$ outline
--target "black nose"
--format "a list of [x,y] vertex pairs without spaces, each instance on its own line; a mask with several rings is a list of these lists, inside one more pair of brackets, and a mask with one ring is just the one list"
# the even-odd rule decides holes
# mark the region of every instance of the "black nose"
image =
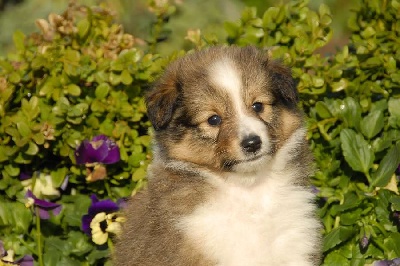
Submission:
[[244,151],[249,153],[253,153],[258,151],[261,147],[262,142],[260,137],[256,135],[251,135],[242,140],[241,145]]

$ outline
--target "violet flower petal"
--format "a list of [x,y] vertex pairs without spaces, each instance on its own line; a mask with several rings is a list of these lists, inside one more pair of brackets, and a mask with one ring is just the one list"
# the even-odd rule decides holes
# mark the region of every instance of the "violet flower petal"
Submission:
[[25,198],[33,198],[35,201],[36,198],[33,194],[31,190],[27,190],[26,195],[25,193]]
[[108,140],[106,141],[107,145],[106,145],[108,150],[107,155],[102,161],[102,163],[107,164],[112,164],[117,162],[120,161],[120,153],[119,148],[116,144],[116,143],[110,140]]
[[61,212],[62,206],[59,204],[54,203],[43,200],[38,199],[32,192],[33,191],[28,190],[26,193],[25,198],[32,198],[34,201],[34,205],[39,208],[39,215],[41,219],[47,219],[51,218],[49,212],[52,212],[54,216],[58,215]]
[[32,173],[22,172],[21,171],[19,178],[21,181],[22,181],[32,178]]
[[99,202],[99,200],[95,194],[91,194],[90,198],[92,203],[92,205],[98,202]]
[[95,194],[92,194],[90,197],[92,202],[91,206],[89,208],[88,214],[93,216],[94,217],[97,213],[104,212],[108,214],[109,213],[114,212],[119,210],[119,205],[111,200],[109,199],[103,200],[99,200]]
[[[98,135],[100,136],[96,136],[92,139],[91,144],[92,148],[97,152],[97,158],[98,162],[106,164],[110,164],[118,162],[120,159],[120,155],[119,148],[114,141],[113,141],[106,136],[104,135]],[[98,147],[94,147],[92,146],[98,142],[102,144]]]
[[92,143],[87,140],[84,140],[75,152],[76,163],[79,164],[93,163],[97,162],[101,162],[102,160],[107,154],[105,154],[107,151],[107,147],[104,145],[99,146],[101,147],[95,148],[93,147]]
[[46,220],[46,219],[50,219],[50,212],[54,215],[52,216],[57,216],[61,211],[63,206],[59,205],[53,209],[49,210],[38,207],[39,209],[39,215],[41,219]]
[[34,204],[38,207],[45,210],[53,210],[57,208],[62,205],[55,203],[51,202],[34,198]]
[[108,154],[108,150],[107,145],[105,140],[99,140],[95,142],[93,141],[90,142],[89,146],[85,147],[87,148],[86,152],[87,152],[89,158],[89,162],[87,163],[93,163],[97,162],[99,163],[103,162],[104,158],[106,158]]
[[75,155],[76,163],[79,164],[83,164],[88,163],[90,159],[88,154],[87,151],[88,147],[91,146],[88,140],[84,140],[75,151]]
[[4,245],[2,241],[0,239],[0,258],[1,258],[7,255],[7,253],[4,247]]
[[93,218],[93,216],[87,214],[82,217],[82,231],[89,236],[91,236],[91,231],[90,224]]
[[33,266],[34,264],[34,260],[32,256],[30,255],[26,255],[20,259],[14,262],[18,265],[21,266]]
[[89,207],[88,214],[94,216],[99,213],[101,212],[110,213],[115,212],[119,210],[119,206],[116,203],[109,199],[105,199],[107,200],[102,200],[94,204]]
[[94,137],[93,137],[91,141],[85,140],[80,145],[75,152],[75,156],[77,164],[95,163],[99,163],[110,164],[120,161],[120,155],[119,148],[116,143],[104,135],[99,135]]

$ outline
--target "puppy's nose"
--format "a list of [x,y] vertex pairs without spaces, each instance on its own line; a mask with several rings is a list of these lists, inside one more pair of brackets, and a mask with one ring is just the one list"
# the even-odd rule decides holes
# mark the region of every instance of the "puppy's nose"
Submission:
[[243,140],[242,139],[241,145],[244,151],[249,153],[253,153],[258,151],[261,147],[262,142],[260,137],[257,135],[250,135]]

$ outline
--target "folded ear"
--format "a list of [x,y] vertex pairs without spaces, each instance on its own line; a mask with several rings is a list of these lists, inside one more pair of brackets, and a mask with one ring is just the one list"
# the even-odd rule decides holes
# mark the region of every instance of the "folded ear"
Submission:
[[148,117],[154,128],[157,131],[164,129],[168,125],[172,118],[174,111],[175,111],[179,93],[179,83],[176,77],[176,71],[169,69],[163,76],[154,86],[150,92],[146,96],[146,102]]
[[290,68],[285,66],[278,61],[273,60],[269,57],[267,65],[268,71],[267,69],[267,74],[270,78],[272,89],[277,99],[282,99],[284,104],[288,106],[293,106],[298,104],[299,98],[298,92],[296,87],[296,83],[293,78]]

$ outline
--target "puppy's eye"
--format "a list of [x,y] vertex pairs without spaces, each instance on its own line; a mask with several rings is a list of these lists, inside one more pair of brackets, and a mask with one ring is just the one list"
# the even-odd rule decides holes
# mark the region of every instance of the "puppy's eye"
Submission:
[[221,117],[217,115],[214,115],[208,118],[208,123],[213,126],[217,126],[221,124],[222,120],[222,118]]
[[258,113],[262,112],[264,109],[264,108],[263,104],[259,102],[254,102],[256,103],[253,103],[252,107],[255,112]]

